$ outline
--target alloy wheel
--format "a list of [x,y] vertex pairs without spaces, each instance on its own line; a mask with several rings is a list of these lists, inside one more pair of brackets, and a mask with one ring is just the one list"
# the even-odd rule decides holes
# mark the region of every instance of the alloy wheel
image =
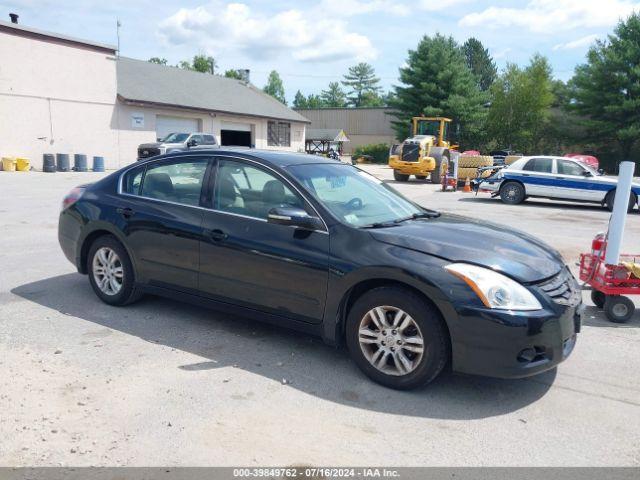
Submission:
[[119,257],[115,251],[108,247],[102,247],[97,250],[93,258],[92,265],[92,272],[95,282],[98,287],[104,294],[112,296],[118,294],[122,288],[123,284],[123,266]]
[[422,359],[424,352],[424,338],[417,323],[408,313],[396,307],[390,306],[378,306],[368,311],[361,320],[358,332],[358,338],[361,350],[370,364],[380,371],[388,375],[399,376],[407,375],[415,370]]

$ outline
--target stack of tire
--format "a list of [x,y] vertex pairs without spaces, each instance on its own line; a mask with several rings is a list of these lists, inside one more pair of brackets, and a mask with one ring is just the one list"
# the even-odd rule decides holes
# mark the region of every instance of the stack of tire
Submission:
[[519,155],[508,155],[510,156],[506,156],[505,159],[504,164],[506,165],[510,165],[520,158],[523,158]]
[[[465,181],[467,177],[471,180],[477,177],[477,173],[478,168],[492,166],[493,164],[493,157],[484,155],[463,155],[465,154],[459,156],[458,167],[458,181]],[[481,175],[486,178],[490,175],[490,171],[486,171]]]

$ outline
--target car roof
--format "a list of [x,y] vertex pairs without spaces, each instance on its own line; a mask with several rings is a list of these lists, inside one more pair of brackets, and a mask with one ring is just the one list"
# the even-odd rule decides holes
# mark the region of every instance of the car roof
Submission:
[[[265,150],[257,149],[246,147],[221,147],[217,148],[199,148],[193,151],[200,155],[210,153],[213,155],[230,155],[245,158],[259,160],[266,164],[284,168],[289,166],[307,164],[327,164],[344,163],[337,160],[331,159],[323,156],[285,151]],[[189,151],[183,151],[160,156],[152,157],[154,159],[188,156]]]

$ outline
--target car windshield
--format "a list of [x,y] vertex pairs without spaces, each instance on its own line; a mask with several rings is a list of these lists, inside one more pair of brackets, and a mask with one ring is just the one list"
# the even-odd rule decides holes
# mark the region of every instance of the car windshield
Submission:
[[188,138],[189,134],[187,133],[169,133],[162,141],[162,142],[167,143],[181,143],[183,142]]
[[428,214],[428,212],[402,196],[397,192],[375,177],[348,164],[322,164],[291,165],[288,170],[296,177],[311,194],[342,222],[355,227],[390,226],[400,221]]

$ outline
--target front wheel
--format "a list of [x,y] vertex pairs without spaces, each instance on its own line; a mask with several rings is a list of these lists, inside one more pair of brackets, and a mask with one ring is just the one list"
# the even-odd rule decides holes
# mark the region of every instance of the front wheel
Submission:
[[442,318],[437,310],[429,303],[419,296],[407,290],[397,287],[380,287],[367,292],[355,302],[348,315],[346,327],[346,342],[352,358],[362,371],[375,382],[394,389],[410,389],[425,385],[435,379],[443,369],[449,357],[449,343]]
[[523,185],[517,182],[508,182],[500,187],[500,195],[501,199],[504,203],[513,205],[518,204],[524,201],[526,194],[525,190]]
[[632,316],[635,310],[635,304],[628,298],[623,296],[614,295],[610,296],[607,296],[604,306],[604,310],[607,317],[610,321],[617,323],[623,323],[628,321]]
[[396,181],[400,181],[405,182],[409,180],[410,175],[406,174],[402,174],[395,170],[393,174]]
[[126,305],[138,299],[140,295],[135,286],[135,275],[131,261],[123,245],[113,235],[104,235],[95,240],[90,249],[87,259],[87,270],[91,286],[98,297],[105,303],[116,306]]
[[[615,198],[615,190],[611,190],[605,197],[604,205],[609,211],[613,211],[614,204]],[[631,212],[637,202],[637,198],[633,192],[631,192],[630,195],[627,212]]]
[[591,299],[595,306],[601,309],[604,307],[606,300],[606,295],[603,293],[595,289],[591,291]]

